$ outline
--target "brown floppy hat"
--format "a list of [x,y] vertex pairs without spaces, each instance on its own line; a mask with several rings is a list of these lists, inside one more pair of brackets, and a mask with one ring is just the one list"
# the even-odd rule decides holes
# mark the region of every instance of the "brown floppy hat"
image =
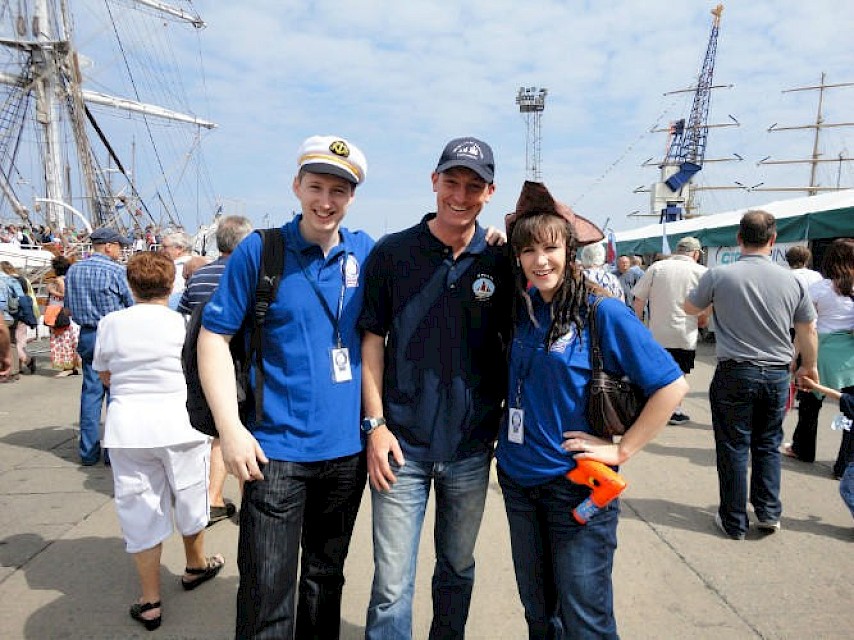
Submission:
[[542,213],[558,215],[568,221],[573,227],[575,233],[577,245],[581,246],[598,242],[604,239],[604,233],[593,223],[587,219],[577,214],[567,205],[554,199],[544,184],[539,182],[525,181],[516,206],[515,212],[506,214],[505,221],[508,236],[510,238],[513,224],[521,217]]

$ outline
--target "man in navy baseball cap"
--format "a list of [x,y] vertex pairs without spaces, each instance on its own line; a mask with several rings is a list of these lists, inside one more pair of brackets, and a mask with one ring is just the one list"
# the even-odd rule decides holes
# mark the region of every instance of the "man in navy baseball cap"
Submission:
[[363,409],[368,471],[372,488],[372,521],[374,540],[374,577],[365,630],[366,640],[412,636],[412,594],[414,590],[416,555],[431,486],[435,487],[435,520],[442,535],[436,538],[436,564],[432,586],[434,609],[430,637],[463,637],[471,601],[475,563],[473,554],[488,489],[492,447],[498,430],[506,380],[505,346],[509,339],[513,287],[508,258],[502,247],[488,245],[486,231],[476,221],[495,191],[493,153],[488,144],[471,136],[449,141],[430,177],[437,207],[411,228],[386,236],[372,251],[364,269],[365,293],[359,324],[362,334]]
[[486,182],[490,184],[494,182],[495,167],[492,149],[487,143],[472,137],[464,137],[451,140],[444,149],[435,170],[438,175],[454,167],[465,167],[475,172]]

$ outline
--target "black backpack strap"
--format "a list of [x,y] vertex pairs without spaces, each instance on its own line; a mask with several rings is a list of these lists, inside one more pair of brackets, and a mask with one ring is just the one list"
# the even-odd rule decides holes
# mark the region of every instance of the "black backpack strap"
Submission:
[[254,392],[256,421],[263,419],[263,396],[265,380],[262,347],[263,330],[266,322],[266,316],[270,306],[275,299],[284,269],[285,251],[285,237],[281,228],[255,230],[261,236],[262,248],[258,280],[255,295],[255,304],[251,322],[251,329],[247,364],[251,363],[253,353],[256,360],[255,387]]

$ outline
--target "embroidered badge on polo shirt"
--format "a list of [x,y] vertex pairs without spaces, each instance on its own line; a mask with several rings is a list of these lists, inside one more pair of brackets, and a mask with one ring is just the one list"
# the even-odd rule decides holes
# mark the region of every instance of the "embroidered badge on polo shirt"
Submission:
[[476,300],[481,301],[487,300],[493,296],[495,292],[495,284],[491,276],[484,274],[479,274],[478,278],[473,282],[472,289]]
[[359,262],[353,254],[347,256],[345,267],[345,283],[347,288],[351,288],[358,287],[359,281],[359,275],[360,269]]
[[575,336],[576,332],[575,327],[571,326],[568,332],[556,340],[552,345],[549,350],[554,352],[561,353],[565,352],[566,349]]

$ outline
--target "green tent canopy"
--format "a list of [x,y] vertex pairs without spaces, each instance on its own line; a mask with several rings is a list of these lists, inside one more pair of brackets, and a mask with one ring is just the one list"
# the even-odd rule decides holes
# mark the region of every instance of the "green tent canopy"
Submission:
[[664,225],[657,224],[615,233],[617,255],[661,253],[665,229],[669,247],[674,248],[681,237],[690,236],[698,238],[704,247],[733,246],[737,244],[736,236],[740,219],[748,209],[759,209],[767,211],[777,218],[778,243],[825,238],[854,237],[854,189],[827,193],[816,196],[785,200],[724,213],[701,216]]

